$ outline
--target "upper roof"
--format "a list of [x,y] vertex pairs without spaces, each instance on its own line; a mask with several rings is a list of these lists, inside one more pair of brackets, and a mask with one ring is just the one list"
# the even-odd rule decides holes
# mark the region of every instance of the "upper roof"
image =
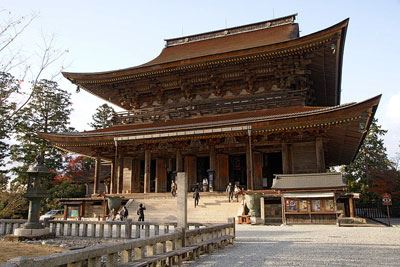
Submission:
[[[212,55],[220,54],[252,48],[278,43],[298,38],[299,34],[298,24],[293,22],[297,14],[289,16],[241,26],[205,33],[170,39],[166,39],[166,46],[156,58],[144,64],[129,68],[102,72],[82,73],[63,72],[63,75],[71,81],[79,84],[83,86],[85,83],[110,82],[117,80],[124,80],[125,76],[135,73],[144,73],[148,71],[152,71],[163,67],[158,65],[197,58]],[[192,62],[188,61],[178,65],[186,64]]]
[[276,175],[276,177],[273,181],[272,189],[284,190],[297,189],[297,190],[304,189],[313,189],[336,188],[345,188],[346,184],[343,182],[342,173],[311,173],[309,174],[282,174]]
[[[295,14],[286,17],[212,32],[167,40],[167,45],[156,58],[144,64],[129,68],[102,72],[82,73],[63,72],[63,75],[73,83],[92,93],[125,109],[119,98],[115,96],[121,87],[130,98],[139,90],[134,82],[139,80],[148,82],[171,73],[171,77],[184,77],[191,71],[195,71],[202,68],[218,68],[225,64],[234,65],[241,62],[252,61],[272,61],[276,58],[299,54],[316,52],[311,68],[311,75],[318,99],[325,98],[318,105],[340,105],[342,63],[344,44],[348,23],[348,19],[323,30],[299,38],[299,26],[294,22]],[[147,92],[152,93],[150,86]],[[325,54],[329,46],[329,54]],[[325,50],[319,51],[322,46]]]

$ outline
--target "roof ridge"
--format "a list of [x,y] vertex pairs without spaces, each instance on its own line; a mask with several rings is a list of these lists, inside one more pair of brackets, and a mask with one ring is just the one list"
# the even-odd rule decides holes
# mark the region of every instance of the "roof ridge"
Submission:
[[164,39],[166,43],[165,47],[169,47],[188,43],[200,41],[222,37],[229,35],[236,34],[265,29],[276,27],[288,24],[294,23],[295,19],[298,14],[296,12],[295,14],[263,21],[227,28],[212,31],[196,34],[173,38]]

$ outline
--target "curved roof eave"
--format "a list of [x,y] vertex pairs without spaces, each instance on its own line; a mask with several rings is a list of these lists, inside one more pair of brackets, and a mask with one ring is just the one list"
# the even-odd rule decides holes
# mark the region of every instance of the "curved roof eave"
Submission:
[[[265,46],[261,46],[239,50],[210,55],[202,56],[195,58],[191,58],[191,60],[185,59],[173,61],[169,61],[153,64],[169,48],[164,48],[159,55],[159,56],[148,62],[134,67],[102,72],[83,73],[63,72],[61,73],[69,80],[75,84],[83,85],[89,81],[100,80],[100,82],[110,82],[121,79],[126,76],[136,74],[142,74],[148,72],[153,72],[157,70],[167,69],[171,69],[185,65],[190,65],[201,62],[206,62],[205,58],[212,56],[222,56],[226,58],[233,57],[237,57],[233,53],[240,51],[247,51],[251,53],[254,49],[264,48],[265,49],[264,53],[269,53],[302,45],[315,41],[328,35],[331,35],[339,32],[345,34],[348,26],[349,18],[348,18],[332,26],[314,33],[290,40],[271,44]],[[343,53],[343,47],[340,50],[339,74],[341,73],[341,68]],[[344,36],[341,37],[341,46],[344,45]],[[213,61],[216,59],[211,59],[207,61]]]
[[[302,118],[349,110],[353,109],[357,110],[360,108],[364,109],[374,108],[369,118],[372,120],[375,110],[380,101],[381,95],[379,95],[358,103],[351,103],[333,107],[329,107],[308,111],[291,114],[282,114],[278,116],[270,116],[255,118],[245,121],[241,121],[235,120],[235,123],[243,125],[261,122],[282,120],[282,121],[295,118]],[[149,127],[142,129],[135,129],[118,131],[118,130],[107,132],[94,132],[72,133],[57,134],[39,133],[39,136],[52,142],[61,143],[68,141],[76,141],[78,142],[87,140],[87,138],[98,138],[97,142],[112,142],[114,136],[122,136],[136,134],[142,134],[148,132],[160,132],[159,127]],[[164,131],[172,131],[189,129],[193,129],[192,125],[205,128],[204,127],[208,128],[225,126],[225,124],[232,125],[232,121],[228,120],[221,120],[214,125],[206,124],[210,126],[207,127],[203,125],[193,123],[184,125],[184,124],[172,127],[162,127]],[[368,128],[371,122],[369,120],[366,130]],[[364,135],[360,142],[364,139],[365,135]]]

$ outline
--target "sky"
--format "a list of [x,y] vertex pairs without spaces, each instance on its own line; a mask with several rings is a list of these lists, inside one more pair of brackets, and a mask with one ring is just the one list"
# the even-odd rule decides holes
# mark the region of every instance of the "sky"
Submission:
[[[34,54],[42,40],[41,36],[55,34],[55,48],[68,51],[62,64],[66,71],[77,72],[86,72],[105,71],[130,67],[144,63],[156,57],[165,45],[164,39],[199,33],[261,21],[297,13],[297,18],[302,36],[324,29],[345,19],[350,18],[345,47],[342,77],[342,96],[341,103],[358,102],[382,94],[382,98],[376,116],[384,129],[389,130],[384,139],[389,156],[393,157],[400,149],[400,74],[399,70],[400,58],[400,36],[397,32],[400,28],[400,0],[374,1],[252,1],[173,0],[165,1],[93,1],[88,0],[50,1],[33,1],[1,0],[0,10],[6,10],[15,16],[28,15],[34,13],[39,15],[19,39],[23,52]],[[75,92],[76,87],[60,75],[57,79],[61,87],[72,93],[73,111],[71,119],[72,126],[81,131],[90,129],[88,124],[96,108],[105,102],[81,89],[79,93]],[[52,67],[47,74],[52,74],[59,69],[61,63]]]

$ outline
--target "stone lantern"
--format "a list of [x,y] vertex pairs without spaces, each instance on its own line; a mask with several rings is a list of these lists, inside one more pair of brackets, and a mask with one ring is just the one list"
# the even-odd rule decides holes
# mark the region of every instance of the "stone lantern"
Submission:
[[39,154],[36,158],[36,163],[30,166],[27,171],[28,179],[27,188],[27,192],[25,196],[29,201],[28,221],[20,228],[15,229],[14,234],[15,236],[28,237],[37,237],[44,236],[49,234],[49,228],[45,228],[39,221],[40,211],[40,203],[42,199],[46,196],[46,192],[43,186],[43,180],[49,177],[50,173],[48,169],[44,164],[43,156]]

